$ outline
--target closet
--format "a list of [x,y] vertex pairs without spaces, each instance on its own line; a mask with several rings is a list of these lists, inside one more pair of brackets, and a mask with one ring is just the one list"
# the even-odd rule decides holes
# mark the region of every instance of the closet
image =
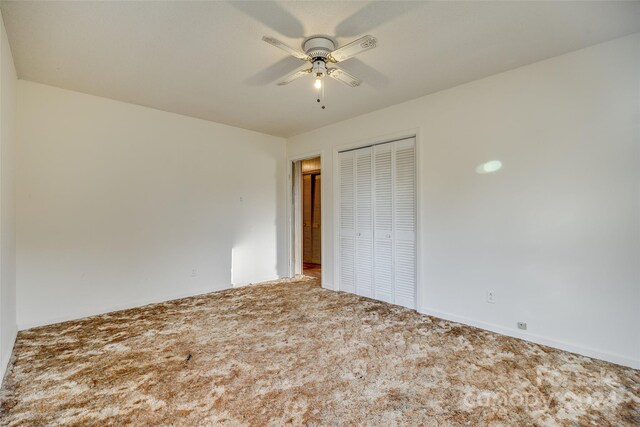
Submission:
[[345,291],[415,309],[416,305],[416,193],[415,138],[410,138],[339,153],[338,160],[339,196],[338,277],[339,289]]

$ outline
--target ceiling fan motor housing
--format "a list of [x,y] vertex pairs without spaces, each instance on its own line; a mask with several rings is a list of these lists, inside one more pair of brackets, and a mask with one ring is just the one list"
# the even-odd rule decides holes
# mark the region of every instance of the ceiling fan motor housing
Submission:
[[314,63],[318,60],[327,61],[327,58],[331,52],[335,50],[335,46],[334,42],[330,39],[325,37],[311,37],[304,42],[303,45],[304,52],[310,57],[311,57]]

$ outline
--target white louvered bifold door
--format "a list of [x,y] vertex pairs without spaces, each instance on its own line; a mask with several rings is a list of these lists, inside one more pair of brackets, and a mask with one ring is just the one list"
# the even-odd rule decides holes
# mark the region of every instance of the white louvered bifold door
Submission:
[[393,249],[392,243],[393,227],[393,203],[392,180],[392,149],[393,143],[388,143],[373,146],[373,157],[374,177],[373,181],[374,215],[374,298],[387,302],[394,303]]
[[394,266],[394,295],[395,303],[412,309],[416,309],[416,203],[415,160],[415,138],[394,142],[393,181],[394,206],[393,211],[394,234],[393,238]]
[[372,173],[372,157],[373,149],[370,147],[367,148],[355,150],[356,177],[355,196],[356,215],[355,262],[355,274],[356,294],[367,297],[373,297],[373,225],[372,202],[372,190],[373,186]]
[[415,139],[411,138],[346,152],[339,153],[340,224],[338,269],[340,290],[416,309],[416,224]]
[[339,153],[339,177],[340,195],[339,218],[340,227],[339,232],[339,260],[338,264],[339,286],[340,290],[348,292],[355,293],[355,180],[355,155],[353,151],[348,152]]

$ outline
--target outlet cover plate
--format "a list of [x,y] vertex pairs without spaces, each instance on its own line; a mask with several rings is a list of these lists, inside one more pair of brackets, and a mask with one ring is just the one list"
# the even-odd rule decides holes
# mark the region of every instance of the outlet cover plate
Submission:
[[525,322],[517,322],[517,325],[518,329],[525,330],[527,330],[527,323]]

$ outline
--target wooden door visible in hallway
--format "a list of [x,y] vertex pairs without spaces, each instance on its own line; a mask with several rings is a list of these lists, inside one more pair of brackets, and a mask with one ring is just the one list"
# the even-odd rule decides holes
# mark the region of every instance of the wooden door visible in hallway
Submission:
[[319,158],[302,161],[303,183],[302,187],[303,211],[303,262],[307,264],[321,264],[321,180]]

